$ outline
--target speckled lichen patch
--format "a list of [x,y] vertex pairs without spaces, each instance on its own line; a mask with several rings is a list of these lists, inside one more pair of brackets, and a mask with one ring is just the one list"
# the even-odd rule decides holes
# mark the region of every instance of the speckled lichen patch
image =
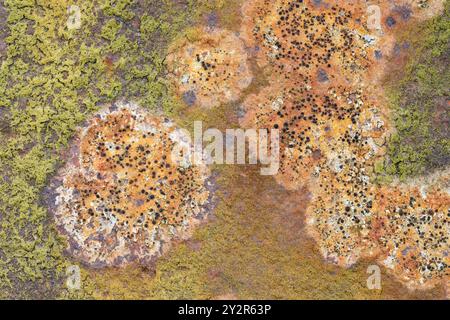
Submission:
[[372,49],[364,39],[364,30],[354,11],[359,12],[363,9],[348,4],[318,5],[308,1],[278,1],[271,4],[266,1],[249,1],[244,6],[243,12],[247,15],[243,25],[243,36],[247,43],[258,49],[254,51],[262,67],[268,68],[272,71],[269,76],[270,90],[261,90],[260,94],[250,95],[243,103],[243,109],[247,112],[241,119],[241,124],[247,127],[257,126],[262,127],[277,128],[281,130],[281,143],[286,149],[281,155],[281,169],[277,180],[289,189],[297,189],[307,182],[311,175],[316,171],[315,166],[337,151],[336,142],[344,142],[341,147],[357,154],[364,149],[372,150],[366,157],[380,156],[383,151],[381,147],[386,129],[385,110],[370,97],[373,93],[366,88],[363,82],[372,59],[368,58]]
[[378,241],[381,253],[377,259],[411,288],[429,288],[442,281],[445,285],[450,279],[450,259],[449,255],[450,245],[450,198],[448,193],[449,181],[449,172],[441,174],[430,183],[416,182],[411,185],[401,185],[393,187],[383,187],[377,191],[373,210],[378,214],[372,223],[371,237]]
[[[408,206],[403,197],[417,197],[417,188],[387,186],[381,189],[370,180],[377,163],[386,155],[386,141],[391,131],[388,113],[382,91],[369,84],[379,80],[384,70],[380,61],[380,54],[396,55],[393,33],[371,35],[364,24],[365,7],[363,3],[342,1],[332,4],[314,1],[275,1],[256,0],[247,2],[242,9],[245,15],[242,34],[247,44],[254,49],[260,67],[270,69],[269,78],[270,87],[246,98],[241,107],[245,112],[240,123],[247,127],[265,127],[281,129],[280,173],[276,177],[277,181],[288,189],[296,190],[307,185],[312,194],[312,200],[306,212],[307,229],[319,245],[322,255],[329,261],[344,267],[352,266],[363,257],[375,257],[411,288],[428,288],[448,277],[448,209],[449,197],[448,190],[431,192],[427,198],[420,201],[420,206]],[[427,212],[433,212],[431,220],[427,218],[417,230],[411,223]],[[387,212],[400,212],[404,213],[400,216],[392,216]],[[398,255],[401,250],[404,254],[403,258]]]
[[243,9],[243,13],[246,17],[242,29],[242,35],[248,44],[255,47],[257,60],[260,66],[271,65],[276,73],[290,81],[292,87],[306,85],[319,86],[334,80],[344,83],[352,83],[358,81],[358,71],[367,67],[369,53],[362,29],[361,21],[355,18],[355,12],[360,12],[364,8],[356,3],[328,3],[312,1],[290,1],[280,0],[275,2],[269,1],[248,1]]
[[174,46],[173,53],[168,56],[168,68],[172,75],[173,81],[183,101],[189,106],[196,105],[209,108],[224,103],[236,101],[252,81],[253,77],[247,61],[247,53],[241,39],[233,32],[218,29],[202,30],[197,31],[204,34],[199,40],[192,42],[185,39]]
[[58,227],[69,239],[69,251],[72,255],[91,266],[98,267],[124,264],[134,261],[148,263],[160,255],[171,241],[188,237],[193,228],[208,215],[205,206],[208,202],[209,193],[205,185],[208,174],[205,166],[192,166],[187,163],[181,164],[172,160],[171,153],[176,143],[183,143],[183,133],[168,119],[151,115],[130,104],[125,104],[106,109],[93,118],[80,134],[75,148],[67,165],[60,175],[63,184],[57,190],[55,219]]
[[[345,175],[328,175],[319,181],[315,192],[315,197],[309,209],[308,222],[310,230],[320,245],[322,254],[330,261],[343,266],[350,266],[363,257],[376,257],[378,261],[386,267],[411,289],[430,288],[439,283],[448,281],[450,260],[448,256],[450,221],[450,198],[448,192],[448,181],[435,182],[429,185],[420,184],[387,186],[379,188],[361,180],[362,175],[345,180]],[[354,169],[362,170],[357,164]],[[448,173],[444,176],[448,180]]]

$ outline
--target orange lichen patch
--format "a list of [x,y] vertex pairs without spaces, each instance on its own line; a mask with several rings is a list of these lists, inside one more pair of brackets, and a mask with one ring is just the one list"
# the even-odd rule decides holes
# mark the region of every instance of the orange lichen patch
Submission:
[[[411,289],[423,288],[431,288],[449,277],[449,264],[450,196],[448,192],[448,183],[434,183],[427,187],[423,184],[419,186],[391,185],[380,188],[370,183],[368,173],[361,158],[356,155],[350,155],[348,151],[340,153],[339,161],[346,164],[341,171],[322,169],[312,185],[313,200],[307,211],[307,223],[309,232],[319,244],[321,252],[328,260],[344,267],[349,267],[362,258],[375,257]],[[448,179],[448,173],[441,173],[444,178]]]
[[[381,152],[377,144],[382,145],[386,129],[384,115],[379,106],[375,105],[367,95],[374,95],[361,83],[370,64],[368,40],[364,38],[364,30],[360,20],[364,8],[357,2],[344,2],[333,5],[311,1],[281,1],[272,2],[260,0],[246,2],[243,9],[246,18],[243,27],[243,37],[251,45],[260,49],[255,51],[261,66],[266,66],[274,70],[270,82],[277,84],[274,90],[262,90],[258,96],[249,96],[242,104],[247,113],[243,118],[241,124],[280,129],[282,152],[278,180],[289,189],[295,189],[308,182],[312,174],[317,171],[317,166],[335,152],[334,147],[336,141],[346,141],[350,143],[344,148],[356,148],[353,152],[357,154],[363,152],[357,148],[373,148],[371,157]],[[363,137],[362,133],[367,126],[375,128],[378,134],[376,143],[371,136]],[[367,120],[362,114],[378,113]]]
[[[390,57],[399,55],[407,44],[397,43],[393,33],[406,28],[413,22],[423,21],[443,11],[443,0],[422,1],[418,0],[375,1],[367,2],[358,0],[329,2],[312,0],[279,0],[275,1],[263,0],[253,0],[245,2],[242,8],[243,22],[241,33],[246,45],[252,48],[261,67],[269,66],[277,75],[289,79],[291,86],[306,85],[316,86],[331,81],[342,83],[357,84],[362,79],[368,83],[372,80],[381,78],[384,73],[383,57]],[[369,10],[369,6],[377,6],[380,14],[378,19],[373,10]],[[379,27],[374,25],[373,20],[379,23]]]
[[443,279],[450,279],[449,267],[450,263],[449,251],[450,245],[449,233],[450,227],[450,195],[434,185],[426,193],[418,187],[404,186],[393,188],[384,187],[377,191],[375,204],[373,209],[377,214],[376,222],[371,231],[372,235],[378,242],[382,253],[379,257],[379,261],[389,269],[411,288],[430,288]]
[[[406,205],[405,199],[417,196],[417,189],[392,186],[380,189],[369,180],[376,162],[385,155],[385,142],[390,130],[383,92],[373,85],[386,73],[383,57],[395,58],[409,45],[396,43],[394,31],[407,23],[410,18],[421,19],[422,14],[414,14],[419,6],[404,2],[380,1],[382,30],[368,30],[367,4],[361,1],[338,1],[331,4],[322,1],[252,0],[243,5],[244,22],[241,33],[248,46],[253,47],[259,65],[272,71],[268,80],[272,87],[263,89],[257,94],[248,96],[243,103],[244,114],[241,118],[241,124],[248,127],[280,129],[280,170],[275,179],[287,189],[299,189],[306,184],[313,197],[306,213],[308,233],[317,241],[324,258],[343,267],[349,267],[363,257],[378,257],[402,281],[412,288],[424,288],[433,286],[448,274],[448,193],[430,195],[418,208],[406,207],[404,215],[397,218],[387,214],[385,210],[395,212]],[[438,222],[436,234],[427,225],[422,233],[411,228],[404,237],[397,233],[401,229],[410,227],[410,221],[432,210],[436,217],[431,224]],[[391,199],[385,204],[380,196],[393,190]],[[421,233],[424,237],[436,237],[433,241],[420,240]],[[403,252],[409,251],[401,260],[398,254]]]
[[281,0],[275,1],[261,0],[247,1],[243,8],[243,13],[245,17],[242,30],[243,37],[248,44],[257,48],[257,59],[260,66],[271,65],[276,72],[289,79],[297,79],[298,83],[305,82],[309,84],[318,76],[324,82],[333,77],[347,76],[350,80],[358,69],[365,68],[367,64],[367,53],[365,49],[366,45],[363,37],[361,21],[355,18],[361,15],[354,13],[362,10],[359,1],[343,1],[337,4],[314,4],[315,1],[293,1]]
[[247,62],[247,53],[241,39],[234,33],[224,30],[214,29],[213,31],[199,30],[205,34],[201,39],[192,43],[185,39],[176,44],[168,58],[168,67],[178,91],[185,103],[189,105],[198,105],[204,107],[213,107],[223,103],[235,101],[239,98],[243,90],[249,86],[253,79],[251,71]]
[[364,126],[348,124],[330,127],[330,131],[323,138],[321,149],[325,157],[325,161],[315,168],[315,176],[310,182],[313,199],[307,211],[307,223],[309,232],[319,244],[323,255],[329,260],[344,267],[352,266],[360,257],[369,256],[371,251],[375,250],[373,243],[367,236],[370,229],[370,220],[373,216],[372,209],[375,194],[369,178],[370,170],[367,164],[373,162],[375,157],[379,156],[383,147],[375,142],[380,133],[379,121],[375,113]]
[[57,189],[55,217],[56,224],[69,241],[68,251],[75,257],[91,266],[97,267],[119,265],[134,261],[146,263],[159,256],[172,240],[188,238],[192,230],[208,214],[204,207],[208,203],[209,193],[205,185],[209,171],[203,166],[192,166],[173,161],[171,155],[173,147],[178,143],[183,143],[183,132],[179,130],[167,119],[150,115],[131,104],[114,106],[114,108],[106,109],[93,118],[80,134],[71,159],[60,175],[63,184]]

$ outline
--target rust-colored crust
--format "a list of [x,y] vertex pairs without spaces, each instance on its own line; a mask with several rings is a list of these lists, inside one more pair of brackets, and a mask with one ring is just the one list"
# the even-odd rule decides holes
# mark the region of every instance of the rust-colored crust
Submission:
[[167,64],[177,91],[186,104],[190,106],[194,105],[209,108],[238,100],[243,90],[247,88],[254,79],[247,60],[247,52],[242,41],[235,33],[225,30],[215,29],[213,30],[199,30],[198,32],[204,34],[198,41],[191,42],[187,39],[183,39],[174,45],[167,59]]

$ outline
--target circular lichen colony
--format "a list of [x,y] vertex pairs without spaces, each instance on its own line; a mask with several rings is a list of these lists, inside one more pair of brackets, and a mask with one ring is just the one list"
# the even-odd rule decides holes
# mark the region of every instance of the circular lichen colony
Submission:
[[178,92],[188,106],[197,105],[208,108],[239,99],[241,92],[247,88],[252,81],[253,77],[247,61],[247,54],[243,42],[235,33],[224,30],[215,29],[213,30],[200,30],[204,35],[197,41],[192,42],[184,40],[175,44],[173,51],[168,57],[168,66]]
[[387,131],[384,111],[370,97],[371,93],[363,84],[370,62],[371,48],[364,39],[364,31],[356,13],[362,10],[356,6],[345,4],[327,5],[312,1],[285,1],[281,0],[270,3],[263,0],[248,1],[243,9],[246,14],[242,33],[246,43],[260,49],[255,51],[260,65],[270,69],[269,74],[270,90],[263,90],[257,94],[248,96],[243,103],[245,114],[241,119],[241,124],[247,127],[275,128],[280,130],[280,142],[282,149],[279,174],[276,178],[287,189],[298,189],[316,174],[320,165],[327,165],[327,161],[336,165],[340,161],[331,160],[340,148],[347,149],[351,153],[360,154],[368,152],[361,160],[365,161],[380,155],[384,141],[383,133]]
[[188,238],[194,228],[207,216],[206,206],[209,200],[209,192],[206,187],[208,175],[207,168],[201,165],[194,166],[172,160],[171,153],[176,144],[185,142],[183,131],[176,128],[170,120],[148,114],[134,105],[128,104],[104,110],[92,119],[79,135],[71,152],[67,166],[63,169],[58,178],[62,183],[56,190],[56,207],[54,216],[59,229],[68,239],[70,254],[93,267],[114,266],[136,261],[142,263],[149,263],[160,255],[172,240]]
[[[365,25],[365,4],[358,1],[338,1],[332,4],[321,1],[253,0],[245,3],[243,10],[245,14],[242,36],[248,45],[259,50],[254,50],[259,66],[268,69],[270,87],[248,96],[242,104],[243,112],[240,122],[244,127],[271,128],[280,129],[280,169],[275,179],[286,188],[296,190],[308,185],[312,198],[306,212],[306,224],[308,232],[316,241],[323,256],[329,261],[343,267],[350,267],[363,257],[374,258],[410,288],[429,288],[449,280],[449,203],[448,181],[430,185],[427,197],[418,192],[422,185],[403,186],[397,185],[380,186],[370,181],[376,166],[386,155],[386,140],[392,130],[383,92],[373,85],[386,71],[380,61],[380,52],[395,54],[395,41],[391,25],[385,34],[372,36]],[[442,178],[448,180],[449,172],[440,172]],[[383,6],[389,6],[387,2],[381,2]]]

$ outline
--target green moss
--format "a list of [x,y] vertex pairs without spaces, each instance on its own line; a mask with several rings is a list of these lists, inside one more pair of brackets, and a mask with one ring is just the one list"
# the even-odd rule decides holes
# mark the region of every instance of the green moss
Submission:
[[450,71],[448,67],[448,57],[450,53],[450,2],[447,0],[444,14],[426,22],[408,34],[414,34],[414,38],[408,37],[404,40],[412,42],[412,49],[409,60],[400,81],[396,78],[392,81],[388,89],[392,110],[392,115],[396,130],[389,140],[388,149],[388,156],[384,164],[384,171],[379,170],[379,176],[398,176],[401,180],[426,173],[431,170],[447,167],[450,157],[449,148],[448,123],[449,115],[448,102],[450,98],[448,87],[450,80]]

